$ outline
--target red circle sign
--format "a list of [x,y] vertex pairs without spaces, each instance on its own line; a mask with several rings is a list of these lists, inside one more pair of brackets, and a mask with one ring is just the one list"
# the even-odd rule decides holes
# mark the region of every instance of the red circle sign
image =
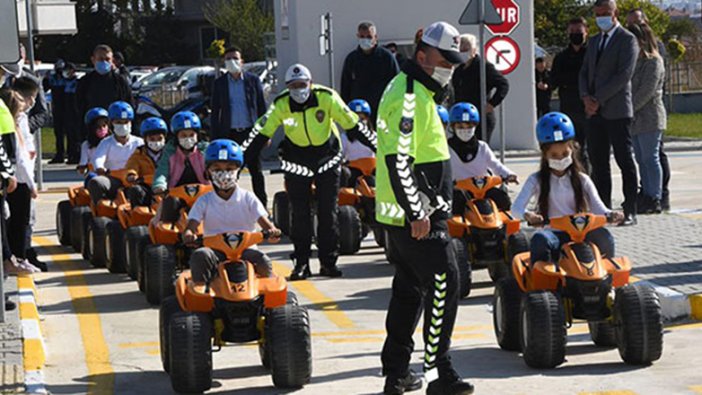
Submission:
[[510,38],[505,36],[491,38],[485,45],[485,59],[493,64],[498,71],[505,76],[515,70],[520,61],[521,55],[518,44]]
[[513,0],[490,0],[504,23],[497,25],[486,25],[486,28],[494,35],[510,35],[519,24],[520,20],[520,6]]

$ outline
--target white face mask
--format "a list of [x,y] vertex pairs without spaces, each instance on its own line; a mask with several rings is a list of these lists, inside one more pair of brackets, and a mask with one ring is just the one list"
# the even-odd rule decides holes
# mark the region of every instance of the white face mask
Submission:
[[130,134],[131,130],[131,123],[126,123],[128,124],[114,124],[113,127],[114,132],[116,136],[120,137],[124,137]]
[[241,67],[241,60],[227,59],[224,63],[225,67],[227,71],[233,74],[237,74],[241,72],[242,68]]
[[236,185],[237,171],[227,170],[223,170],[219,171],[215,171],[211,172],[211,176],[213,184],[218,188],[224,190],[228,190],[234,188]]
[[436,66],[431,76],[435,81],[439,83],[441,87],[447,86],[451,80],[453,72],[453,68],[447,68]]
[[368,50],[372,48],[373,48],[373,39],[365,38],[360,38],[359,41],[359,46],[364,50]]
[[471,127],[473,128],[459,129],[455,129],[455,133],[458,138],[459,139],[464,142],[468,142],[471,138],[472,139],[475,133],[475,127]]
[[604,32],[609,32],[614,25],[614,22],[611,16],[599,16],[597,17],[596,18],[596,23],[600,30]]
[[148,140],[147,145],[150,150],[154,152],[159,152],[164,148],[165,144],[166,143],[162,140],[158,140],[160,141],[149,141]]
[[557,171],[561,171],[561,172],[566,170],[572,165],[573,161],[572,156],[570,155],[559,160],[557,159],[548,159],[549,167],[553,170]]
[[188,150],[192,149],[197,143],[197,137],[193,136],[194,137],[188,137],[182,138],[178,138],[179,144],[183,149]]
[[312,90],[308,87],[304,88],[292,89],[290,89],[290,95],[293,100],[299,104],[304,104],[309,98],[311,91]]

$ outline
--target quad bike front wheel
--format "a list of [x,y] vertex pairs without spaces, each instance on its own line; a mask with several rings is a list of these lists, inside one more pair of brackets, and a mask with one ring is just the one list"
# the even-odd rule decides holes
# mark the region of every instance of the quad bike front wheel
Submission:
[[468,297],[471,291],[472,285],[472,270],[471,263],[468,252],[468,247],[466,241],[461,238],[451,238],[451,246],[455,254],[459,277],[459,297],[464,298]]
[[89,226],[89,237],[88,239],[90,255],[90,262],[95,267],[105,267],[107,262],[107,255],[108,249],[106,245],[107,241],[107,227],[110,221],[110,219],[103,217],[97,217],[92,219]]
[[70,238],[71,244],[75,252],[79,254],[83,252],[83,237],[85,233],[83,222],[84,214],[89,212],[89,208],[84,206],[78,207],[73,207],[70,213]]
[[274,196],[272,213],[273,211],[273,221],[283,234],[290,235],[291,215],[290,205],[287,192],[283,191],[279,191]]
[[178,301],[175,296],[171,296],[163,300],[159,310],[159,335],[160,353],[162,364],[164,371],[169,372],[170,370],[170,356],[169,352],[170,350],[169,339],[170,322],[173,316],[177,313],[182,312]]
[[527,365],[534,368],[553,368],[563,363],[565,356],[567,336],[565,324],[565,314],[563,304],[559,297],[549,291],[538,291],[525,294],[522,300],[520,310],[520,328],[521,332],[520,341],[524,359]]
[[355,208],[347,205],[348,206],[339,206],[338,221],[340,231],[339,238],[339,251],[341,255],[351,255],[359,251],[363,237],[362,223],[359,215]]
[[72,207],[69,200],[65,200],[58,203],[56,211],[56,226],[57,234],[59,241],[61,245],[66,246],[71,245],[71,229],[71,215]]
[[520,306],[522,294],[516,281],[514,278],[503,278],[497,282],[493,299],[493,325],[496,338],[499,345],[502,349],[509,351],[520,351],[520,343],[519,334],[520,327],[519,323],[520,315]]
[[659,297],[651,287],[627,285],[616,290],[614,309],[614,319],[618,349],[621,357],[627,364],[636,365],[645,365],[657,360],[661,357],[663,345],[663,327],[661,309]]
[[126,229],[125,240],[125,246],[126,250],[125,257],[125,265],[127,273],[132,280],[137,280],[138,274],[141,264],[141,258],[143,254],[143,250],[146,242],[148,242],[149,235],[148,234],[148,228],[145,226],[134,226]]
[[603,347],[615,347],[617,344],[615,329],[611,322],[607,321],[588,321],[588,327],[591,339],[596,346]]
[[372,229],[373,233],[374,239],[376,243],[379,247],[384,248],[386,247],[386,233],[383,228],[379,226],[376,226]]
[[90,240],[90,230],[91,224],[93,220],[92,212],[89,210],[82,212],[82,218],[81,222],[82,230],[83,234],[81,242],[81,252],[84,259],[88,261],[92,260],[91,252],[92,254],[89,238]]
[[269,354],[272,377],[274,385],[279,388],[300,388],[310,381],[312,370],[312,359],[309,316],[306,308],[291,303],[269,310],[266,319],[265,335],[266,343],[265,348]]
[[212,384],[212,344],[213,324],[209,315],[201,313],[177,312],[170,318],[168,336],[170,377],[173,390],[179,393],[199,393],[209,390]]
[[125,254],[125,246],[124,231],[119,220],[114,219],[108,223],[106,237],[105,245],[107,249],[106,258],[106,266],[110,273],[126,273]]
[[170,245],[150,245],[146,247],[143,260],[145,267],[145,288],[146,298],[149,303],[153,305],[158,305],[165,298],[174,294],[174,287],[173,280],[176,264],[176,258],[175,247]]

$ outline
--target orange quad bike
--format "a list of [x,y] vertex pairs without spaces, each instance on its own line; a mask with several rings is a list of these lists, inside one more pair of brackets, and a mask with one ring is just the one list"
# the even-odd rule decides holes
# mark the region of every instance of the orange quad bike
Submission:
[[364,158],[348,162],[348,167],[358,170],[362,174],[356,179],[354,187],[341,187],[339,194],[339,212],[338,216],[339,228],[344,230],[340,234],[340,253],[346,255],[354,254],[359,251],[363,238],[372,230],[377,244],[381,247],[385,247],[385,231],[375,219],[375,181],[374,174],[376,163],[376,158]]
[[70,187],[68,190],[68,199],[59,202],[56,211],[56,224],[57,234],[61,245],[72,246],[75,251],[79,253],[83,252],[83,236],[85,232],[83,222],[84,215],[90,212],[90,198],[88,190],[82,185]]
[[[141,264],[136,270],[140,290],[144,291],[148,302],[154,305],[160,304],[165,297],[173,295],[174,289],[173,284],[179,273],[189,267],[188,263],[189,257],[193,249],[182,242],[182,235],[187,226],[187,214],[198,198],[213,190],[212,185],[192,184],[186,184],[168,190],[168,196],[176,199],[164,199],[161,203],[161,211],[166,201],[175,202],[176,206],[171,211],[177,212],[177,217],[171,218],[160,218],[157,222],[154,218],[150,223],[148,228],[150,243],[143,248],[143,256],[141,261],[137,260],[137,264]],[[202,235],[202,225],[197,233]]]
[[110,238],[108,230],[109,225],[113,220],[117,219],[117,210],[120,205],[125,204],[127,200],[124,194],[124,187],[130,186],[129,176],[132,171],[127,169],[122,169],[118,170],[113,170],[108,173],[109,177],[114,178],[120,181],[122,185],[114,199],[101,199],[96,204],[90,203],[90,211],[84,215],[83,221],[87,224],[85,239],[88,241],[83,245],[88,247],[83,249],[83,257],[96,267],[106,267],[109,271],[114,273],[123,272],[123,267],[113,266],[111,261],[108,258]]
[[527,236],[520,230],[520,221],[512,216],[509,211],[500,211],[491,199],[486,198],[486,194],[490,189],[500,186],[503,182],[502,177],[492,176],[462,179],[455,183],[455,189],[466,195],[466,206],[463,215],[456,215],[448,220],[449,233],[452,238],[451,243],[455,253],[459,270],[460,290],[460,297],[466,297],[470,294],[472,283],[472,268],[479,266],[487,267],[490,277],[494,281],[509,275],[509,270],[512,259],[516,254],[527,251],[529,248]]
[[650,364],[660,358],[663,345],[663,325],[659,298],[651,287],[630,285],[631,261],[626,257],[604,257],[596,245],[585,240],[588,233],[607,224],[608,217],[589,214],[577,214],[549,220],[551,227],[567,233],[572,240],[561,247],[561,253],[557,262],[530,262],[530,253],[517,254],[512,265],[513,277],[506,277],[499,281],[495,289],[493,304],[493,324],[498,343],[503,350],[522,351],[525,362],[528,366],[538,368],[553,368],[564,362],[566,349],[567,331],[575,319],[587,320],[591,338],[596,345],[606,347],[617,346],[624,362],[634,365]]
[[[136,280],[143,250],[149,238],[148,225],[156,213],[160,201],[160,197],[154,197],[151,205],[133,207],[128,201],[118,207],[117,214],[117,219],[112,221],[108,228],[109,243],[107,245],[109,249],[108,260],[112,262],[111,266],[123,268],[132,280]],[[153,181],[153,174],[140,178],[134,170],[129,177],[150,188]]]
[[270,370],[274,386],[281,388],[300,388],[310,381],[312,370],[312,360],[309,316],[306,308],[298,305],[295,295],[288,291],[284,277],[275,275],[268,278],[257,277],[252,263],[240,260],[243,251],[269,237],[269,232],[263,232],[222,234],[204,238],[204,245],[226,255],[226,259],[218,265],[217,274],[204,283],[194,283],[190,269],[183,271],[177,279],[175,296],[170,296],[161,303],[159,318],[161,358],[164,370],[169,373],[173,389],[177,392],[198,393],[209,390],[212,384],[212,350],[220,351],[226,342],[237,343],[257,342],[262,365]]

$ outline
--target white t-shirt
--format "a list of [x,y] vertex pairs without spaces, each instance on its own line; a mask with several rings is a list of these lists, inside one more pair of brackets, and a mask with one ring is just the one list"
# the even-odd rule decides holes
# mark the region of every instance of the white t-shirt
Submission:
[[452,175],[454,181],[470,178],[487,176],[489,170],[492,174],[504,177],[508,177],[514,173],[500,162],[496,157],[487,143],[480,141],[475,158],[471,161],[466,163],[462,161],[453,149],[450,149],[450,159],[452,170]]
[[19,124],[21,133],[24,140],[25,146],[27,151],[31,153],[32,152],[36,152],[36,145],[35,136],[31,132],[29,125],[29,119],[27,113],[24,112],[19,115]]
[[36,190],[34,175],[35,171],[35,161],[30,158],[30,150],[27,141],[33,141],[34,137],[29,130],[28,118],[25,113],[22,113],[18,119],[19,127],[17,132],[20,133],[24,141],[24,145],[21,145],[17,135],[15,139],[16,167],[17,169],[16,176],[18,183],[26,184],[30,190]]
[[342,150],[345,157],[347,161],[351,161],[359,159],[375,157],[375,153],[368,147],[362,143],[358,140],[351,142],[347,137],[346,133],[341,133]]
[[128,160],[137,148],[143,145],[144,143],[142,138],[130,135],[125,144],[120,144],[112,134],[102,140],[96,148],[92,162],[95,169],[104,168],[108,170],[119,170],[125,167]]
[[81,146],[81,154],[78,166],[87,166],[93,162],[94,154],[97,148],[96,146],[91,148],[88,142],[84,141]]
[[[575,196],[569,173],[559,177],[551,173],[550,180],[549,206],[548,215],[549,218],[555,218],[570,215],[577,214]],[[538,199],[540,189],[540,185],[538,173],[530,175],[512,206],[512,214],[517,218],[522,219],[532,198]],[[606,215],[611,211],[603,203],[590,177],[581,172],[580,176],[582,181],[583,193],[591,213],[598,215]]]
[[224,200],[214,191],[208,193],[200,197],[195,203],[189,212],[188,216],[189,220],[194,220],[203,223],[204,236],[211,236],[223,233],[242,232],[251,232],[255,231],[257,222],[261,217],[267,217],[268,213],[263,205],[253,193],[238,186],[235,191],[228,200]]

